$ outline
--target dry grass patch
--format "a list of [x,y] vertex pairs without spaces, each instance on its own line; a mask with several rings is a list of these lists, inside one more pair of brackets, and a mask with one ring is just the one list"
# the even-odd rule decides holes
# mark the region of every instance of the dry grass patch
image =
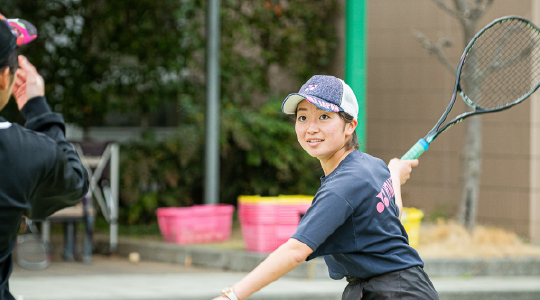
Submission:
[[518,236],[514,233],[504,229],[477,225],[473,234],[469,234],[464,227],[451,220],[450,221],[438,220],[437,224],[422,224],[420,231],[420,237],[418,251],[423,258],[457,257],[470,258],[477,258],[526,257],[540,257],[540,245],[533,245],[526,243]]

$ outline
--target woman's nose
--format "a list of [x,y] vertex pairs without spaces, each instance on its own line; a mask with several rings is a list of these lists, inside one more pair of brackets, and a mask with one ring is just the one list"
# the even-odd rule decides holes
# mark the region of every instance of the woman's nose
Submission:
[[317,132],[318,132],[319,128],[318,124],[317,123],[317,122],[312,121],[310,122],[309,122],[307,131],[309,134],[313,134]]

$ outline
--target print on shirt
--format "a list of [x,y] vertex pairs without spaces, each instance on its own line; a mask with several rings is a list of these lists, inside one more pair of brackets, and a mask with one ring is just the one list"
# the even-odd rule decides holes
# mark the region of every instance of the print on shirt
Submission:
[[394,197],[394,192],[391,177],[384,182],[384,183],[379,194],[375,197],[380,198],[381,202],[377,202],[377,211],[381,214],[384,210],[384,208],[389,206],[389,202],[392,197]]

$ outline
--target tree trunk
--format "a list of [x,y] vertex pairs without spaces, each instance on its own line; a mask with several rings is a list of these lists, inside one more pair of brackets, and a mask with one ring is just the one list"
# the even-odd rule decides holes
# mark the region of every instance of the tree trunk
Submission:
[[[470,117],[465,124],[465,129],[464,146],[462,156],[462,160],[461,177],[463,184],[462,196],[457,217],[458,221],[467,228],[469,232],[473,232],[477,215],[478,200],[480,187],[482,144],[482,126],[480,117]],[[453,0],[454,9],[450,7],[448,1],[438,0],[432,0],[437,6],[447,13],[456,18],[462,27],[463,31],[464,46],[466,47],[476,33],[476,26],[479,20],[492,5],[495,0]],[[441,52],[441,48],[445,46],[444,39],[440,39],[438,44],[433,46],[421,35],[417,35],[431,53],[436,53],[439,59],[450,69],[454,69],[448,61],[445,55]],[[468,65],[474,68],[475,62],[469,57]],[[465,105],[467,110],[471,110],[471,107]],[[471,83],[466,86],[475,87]],[[477,82],[474,77],[472,82]]]
[[[474,116],[467,120],[465,127],[464,147],[462,157],[462,176],[463,186],[462,195],[457,218],[459,223],[465,227],[471,233],[474,231],[477,215],[478,200],[480,187],[482,148],[482,129],[480,116]],[[476,33],[476,25],[479,19],[466,19],[461,22],[464,32],[464,45],[466,46]]]
[[472,233],[474,231],[477,212],[478,200],[480,185],[481,170],[482,134],[481,118],[478,116],[472,116],[466,123],[464,148],[462,158],[462,172],[463,188],[461,201],[458,214],[458,222],[467,228],[468,231]]

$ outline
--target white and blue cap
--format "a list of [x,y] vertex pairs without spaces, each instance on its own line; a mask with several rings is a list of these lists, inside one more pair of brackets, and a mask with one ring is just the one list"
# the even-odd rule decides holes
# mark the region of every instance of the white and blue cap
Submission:
[[357,100],[351,88],[342,80],[333,76],[320,75],[316,75],[312,77],[303,85],[298,93],[289,94],[282,104],[282,111],[287,114],[295,114],[298,105],[303,99],[313,104],[319,109],[330,112],[338,112],[343,111],[354,117],[355,121],[357,118],[359,110]]

